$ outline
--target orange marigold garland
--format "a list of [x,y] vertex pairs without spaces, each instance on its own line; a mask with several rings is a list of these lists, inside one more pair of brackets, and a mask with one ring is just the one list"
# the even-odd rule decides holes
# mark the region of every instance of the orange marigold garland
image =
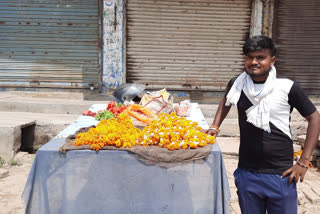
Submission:
[[178,117],[174,112],[170,114],[161,113],[157,119],[153,121],[150,125],[145,127],[141,133],[139,139],[137,139],[136,144],[143,145],[143,146],[156,145],[167,148],[171,150],[194,148],[206,146],[208,144],[215,144],[215,137],[200,132],[201,128],[199,127],[197,122],[194,122],[183,117]]
[[215,137],[200,132],[201,128],[199,127],[197,122],[194,122],[183,117],[179,117],[174,113],[169,114],[161,113],[158,118],[154,120],[151,124],[147,126],[141,131],[132,125],[132,121],[127,114],[121,113],[115,118],[100,121],[96,128],[92,128],[87,132],[78,134],[74,143],[75,146],[90,145],[91,149],[98,151],[105,146],[109,145],[119,147],[130,148],[136,144],[145,146],[154,145],[172,150],[185,149],[191,148],[193,149],[215,143]]
[[111,145],[113,146],[120,147],[129,148],[135,145],[136,140],[138,137],[141,131],[137,128],[132,125],[132,121],[128,115],[124,114],[119,114],[117,118],[114,118],[100,121],[95,128],[91,128],[88,132],[78,134],[74,143],[74,146],[89,145],[91,149],[98,151],[105,146]]

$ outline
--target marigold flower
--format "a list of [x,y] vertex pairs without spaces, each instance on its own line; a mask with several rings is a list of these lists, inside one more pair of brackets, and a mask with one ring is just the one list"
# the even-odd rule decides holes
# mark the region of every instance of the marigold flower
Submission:
[[136,141],[140,135],[139,135],[141,131],[137,128],[133,126],[131,118],[125,114],[119,114],[117,118],[114,118],[106,120],[102,120],[97,124],[96,128],[92,128],[87,132],[78,134],[74,143],[75,146],[90,145],[91,149],[98,151],[105,146],[112,145],[112,146],[129,148],[135,145]]
[[201,147],[205,146],[210,143],[211,144],[215,143],[215,139],[213,136],[205,134],[200,132],[201,129],[198,125],[198,123],[187,119],[183,117],[177,116],[174,112],[170,114],[161,113],[158,117],[158,119],[153,121],[149,126],[146,126],[140,134],[139,140],[143,141],[142,145],[146,146],[153,145],[157,145],[160,147],[164,147],[170,150],[184,149]]
[[170,114],[161,113],[157,119],[153,120],[151,124],[147,126],[141,131],[137,128],[133,126],[132,122],[129,116],[123,113],[119,114],[117,118],[113,118],[106,120],[102,120],[97,124],[96,128],[92,128],[87,132],[78,134],[74,143],[75,146],[90,145],[91,149],[98,151],[105,146],[114,146],[118,147],[129,148],[137,144],[144,146],[155,145],[166,148],[170,150],[186,149],[191,148],[193,149],[215,143],[215,137],[200,132],[201,129],[196,122],[194,122],[183,117],[178,117],[174,112]]

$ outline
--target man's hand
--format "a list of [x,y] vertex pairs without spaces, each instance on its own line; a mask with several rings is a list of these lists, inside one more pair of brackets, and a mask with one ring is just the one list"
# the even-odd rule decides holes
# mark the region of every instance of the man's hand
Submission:
[[305,168],[297,164],[294,165],[294,166],[284,172],[281,177],[283,178],[289,174],[290,174],[288,182],[291,183],[293,180],[296,184],[297,183],[300,177],[300,182],[303,182],[305,174],[306,174],[308,168]]
[[200,131],[200,132],[210,135],[215,136],[213,137],[217,137],[218,132],[212,129],[203,129],[201,130]]
[[300,177],[300,182],[303,182],[304,177],[308,168],[310,158],[318,140],[320,129],[320,115],[318,111],[317,110],[311,114],[310,115],[305,117],[308,122],[308,126],[307,131],[306,138],[302,154],[301,155],[300,159],[294,166],[287,170],[282,174],[282,177],[284,177],[290,173],[289,182],[290,183],[294,180],[296,184],[297,183]]
[[[231,108],[231,104],[230,106],[226,106],[226,98],[224,97],[220,102],[212,124],[210,127],[216,127],[214,128],[218,130],[210,129],[205,129],[200,131],[202,132],[211,135],[215,137],[217,137],[219,130],[219,128],[221,124],[227,115]],[[231,85],[230,88],[228,85],[229,89],[230,89]]]

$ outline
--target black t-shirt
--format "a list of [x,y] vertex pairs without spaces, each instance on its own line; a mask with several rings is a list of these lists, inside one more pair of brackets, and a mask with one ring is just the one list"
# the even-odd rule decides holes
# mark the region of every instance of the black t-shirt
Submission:
[[[313,113],[316,109],[309,99],[304,93],[297,83],[285,78],[279,78],[277,77],[274,89],[270,95],[270,123],[271,134],[261,129],[256,127],[247,121],[246,110],[250,108],[253,104],[243,90],[237,105],[240,134],[239,162],[238,167],[264,173],[272,173],[281,174],[293,165],[293,143],[291,139],[290,126],[290,114],[295,107],[303,117],[305,117]],[[227,94],[235,79],[234,77],[228,84]],[[256,85],[263,88],[263,83],[261,83]]]

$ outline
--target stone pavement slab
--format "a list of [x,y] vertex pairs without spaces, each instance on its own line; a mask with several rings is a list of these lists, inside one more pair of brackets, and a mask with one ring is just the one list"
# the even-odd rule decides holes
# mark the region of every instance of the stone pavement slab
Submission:
[[0,169],[0,179],[4,178],[9,176],[9,170],[1,168]]
[[219,137],[218,135],[217,139],[216,139],[223,153],[224,154],[238,156],[239,149],[240,143],[240,138],[236,137]]
[[0,111],[0,127],[16,126],[16,125],[32,123],[36,122],[57,123],[71,123],[77,118],[81,115],[79,114],[52,114],[42,113],[24,112],[20,112]]

